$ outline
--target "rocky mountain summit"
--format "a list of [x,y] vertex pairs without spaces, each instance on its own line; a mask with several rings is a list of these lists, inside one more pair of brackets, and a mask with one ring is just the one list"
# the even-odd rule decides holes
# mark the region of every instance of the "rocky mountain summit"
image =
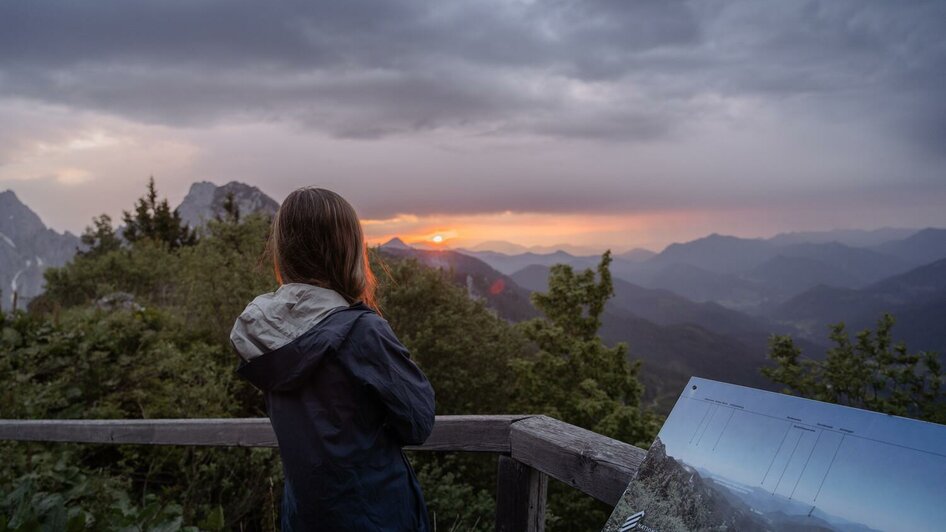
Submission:
[[19,200],[11,189],[0,193],[0,290],[2,294],[0,301],[0,308],[7,310],[12,306],[14,292],[18,294],[18,307],[23,308],[28,301],[42,292],[44,282],[43,271],[49,266],[61,266],[71,259],[80,244],[79,238],[68,232],[62,234],[46,227],[37,214]]
[[207,181],[201,181],[191,185],[188,193],[178,207],[178,211],[183,221],[192,227],[197,227],[216,216],[224,214],[224,204],[228,194],[232,193],[239,210],[243,214],[258,212],[274,215],[280,204],[259,189],[259,188],[235,181],[219,186]]

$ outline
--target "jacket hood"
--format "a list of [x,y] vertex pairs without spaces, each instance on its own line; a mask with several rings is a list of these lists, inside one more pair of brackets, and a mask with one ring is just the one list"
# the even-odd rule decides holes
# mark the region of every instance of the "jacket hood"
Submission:
[[336,309],[349,307],[347,300],[334,290],[301,283],[289,283],[283,285],[274,292],[261,295],[255,298],[237,319],[231,331],[230,337],[232,345],[244,360],[248,361],[285,346],[303,335],[324,319]]

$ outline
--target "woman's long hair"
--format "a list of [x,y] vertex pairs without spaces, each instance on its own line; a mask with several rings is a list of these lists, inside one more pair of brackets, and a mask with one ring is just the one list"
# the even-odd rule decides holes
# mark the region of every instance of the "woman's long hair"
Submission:
[[359,300],[379,312],[375,294],[377,282],[371,270],[361,224],[353,207],[337,193],[321,188],[305,187],[294,191],[284,200],[273,219],[267,247],[267,254],[275,266],[281,283],[305,283],[331,289],[339,293],[351,304]]

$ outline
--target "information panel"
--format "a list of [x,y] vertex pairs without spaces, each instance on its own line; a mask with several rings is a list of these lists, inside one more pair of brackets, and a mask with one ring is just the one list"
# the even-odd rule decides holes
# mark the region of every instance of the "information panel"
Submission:
[[607,532],[711,530],[835,531],[856,532],[881,531],[946,531],[946,426],[696,378],[691,379],[660,431],[635,479],[630,483],[603,530]]

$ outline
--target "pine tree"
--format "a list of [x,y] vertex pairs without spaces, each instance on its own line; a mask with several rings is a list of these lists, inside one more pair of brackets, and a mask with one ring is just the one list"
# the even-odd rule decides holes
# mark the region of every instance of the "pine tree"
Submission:
[[605,346],[598,334],[605,305],[614,292],[609,267],[611,255],[608,250],[603,255],[596,272],[590,269],[577,274],[565,263],[551,267],[548,293],[532,293],[532,303],[546,316],[521,323],[519,330],[540,349],[537,358],[522,362],[519,372],[523,406],[605,435],[647,447],[656,433],[656,421],[650,413],[642,410],[640,404],[643,388],[637,377],[640,361],[628,362],[628,346],[622,342],[612,347]]
[[[603,255],[596,272],[590,269],[576,274],[570,265],[558,264],[551,268],[548,293],[532,293],[532,302],[545,316],[521,323],[516,327],[540,349],[534,357],[520,360],[515,363],[517,378],[515,412],[544,414],[607,436],[643,447],[649,447],[660,426],[656,415],[640,406],[643,387],[637,378],[640,361],[628,362],[626,344],[620,343],[612,347],[605,346],[598,334],[606,302],[614,293],[609,267],[611,255],[608,250]],[[559,483],[549,485],[549,530],[587,530],[597,528],[606,520],[611,508],[588,497],[577,497],[572,488]]]
[[235,195],[232,190],[227,192],[223,206],[223,215],[218,213],[215,217],[218,221],[236,224],[240,222],[241,215],[238,203],[236,202]]
[[946,424],[946,405],[943,392],[944,377],[937,353],[931,352],[909,353],[903,342],[894,344],[891,331],[896,320],[889,314],[885,314],[878,322],[875,333],[867,328],[856,335],[856,340],[853,344],[843,322],[831,326],[830,338],[834,344],[823,361],[803,358],[801,351],[788,335],[773,335],[770,339],[769,357],[776,363],[775,367],[761,369],[763,374],[786,387],[785,392],[813,399],[891,414],[922,419]]
[[103,214],[92,219],[93,226],[87,226],[80,238],[86,249],[78,252],[78,256],[89,257],[93,257],[102,255],[121,248],[121,240],[117,235],[113,229],[111,217],[106,214]]
[[148,183],[147,194],[136,202],[134,214],[128,211],[123,211],[123,220],[126,225],[123,235],[127,241],[133,243],[143,239],[148,239],[165,243],[172,249],[196,244],[196,232],[188,227],[182,220],[176,208],[172,211],[166,198],[159,202],[153,176]]

